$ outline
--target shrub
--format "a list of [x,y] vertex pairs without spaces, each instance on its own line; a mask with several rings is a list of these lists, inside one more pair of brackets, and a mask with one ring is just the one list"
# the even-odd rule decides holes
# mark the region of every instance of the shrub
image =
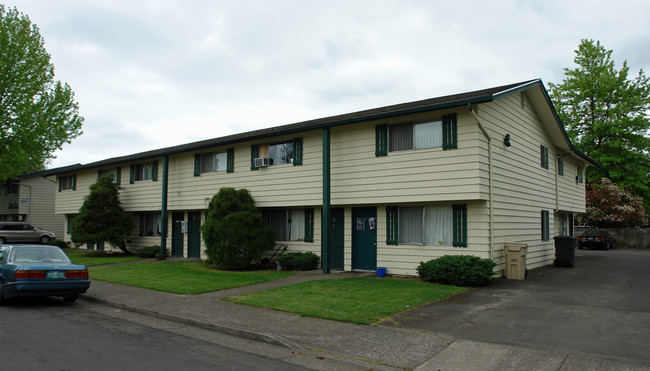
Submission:
[[319,261],[319,257],[315,254],[310,252],[292,252],[282,255],[278,258],[278,262],[283,270],[299,270],[303,271],[316,269]]
[[88,257],[112,257],[117,255],[121,255],[124,253],[114,253],[110,251],[98,250],[89,250],[84,253],[83,252],[83,256]]
[[[276,232],[266,224],[260,214],[247,211],[241,211],[228,215],[221,220],[214,220],[211,227],[214,237],[210,238],[204,235],[207,246],[208,263],[229,269],[244,269],[249,267],[252,262],[259,262],[265,251],[272,249],[275,244]],[[211,240],[212,244],[207,244],[207,240]]]
[[60,247],[60,248],[65,249],[69,248],[69,246],[68,242],[61,240],[54,240],[49,242],[49,245]]
[[479,286],[486,285],[494,277],[495,273],[493,270],[496,265],[496,263],[489,259],[482,259],[476,256],[462,255],[447,255],[439,258],[425,262],[421,262],[417,268],[417,272],[420,278],[425,281],[458,286]]
[[151,245],[153,246],[148,246],[137,249],[136,252],[137,255],[142,258],[156,258],[160,256],[160,251],[161,247],[158,245]]

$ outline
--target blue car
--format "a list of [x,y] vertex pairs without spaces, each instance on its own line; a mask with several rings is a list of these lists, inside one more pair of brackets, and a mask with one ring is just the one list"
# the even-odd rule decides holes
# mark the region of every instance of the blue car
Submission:
[[90,285],[87,267],[83,265],[73,264],[68,257],[59,247],[43,245],[0,245],[0,304],[9,298],[28,296],[61,296],[65,302],[74,302],[81,293],[85,293]]

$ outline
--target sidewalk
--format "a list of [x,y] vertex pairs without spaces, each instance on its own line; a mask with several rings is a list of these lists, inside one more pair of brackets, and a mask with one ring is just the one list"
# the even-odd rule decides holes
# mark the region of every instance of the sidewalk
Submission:
[[308,281],[349,277],[350,273],[336,273],[325,275],[318,270],[298,273],[283,279],[210,293],[190,296],[167,293],[93,280],[90,290],[80,298],[117,308],[227,334],[281,346],[297,351],[305,349],[316,350],[328,355],[367,362],[375,369],[462,370],[556,370],[621,369],[650,370],[650,367],[628,360],[583,353],[565,352],[554,350],[532,349],[450,338],[440,334],[401,328],[375,327],[304,317],[294,314],[234,304],[219,299],[229,296]]

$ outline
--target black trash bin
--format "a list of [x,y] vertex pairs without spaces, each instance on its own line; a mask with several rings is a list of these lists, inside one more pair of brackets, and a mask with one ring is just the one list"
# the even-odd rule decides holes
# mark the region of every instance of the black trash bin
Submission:
[[555,244],[555,255],[554,266],[558,266],[567,267],[573,268],[575,264],[575,253],[577,241],[575,237],[571,236],[554,236]]

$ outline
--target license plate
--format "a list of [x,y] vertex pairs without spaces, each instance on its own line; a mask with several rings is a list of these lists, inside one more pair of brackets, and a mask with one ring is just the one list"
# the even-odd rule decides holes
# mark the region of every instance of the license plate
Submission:
[[65,276],[64,275],[62,271],[48,271],[47,274],[47,278],[50,279],[61,279]]

